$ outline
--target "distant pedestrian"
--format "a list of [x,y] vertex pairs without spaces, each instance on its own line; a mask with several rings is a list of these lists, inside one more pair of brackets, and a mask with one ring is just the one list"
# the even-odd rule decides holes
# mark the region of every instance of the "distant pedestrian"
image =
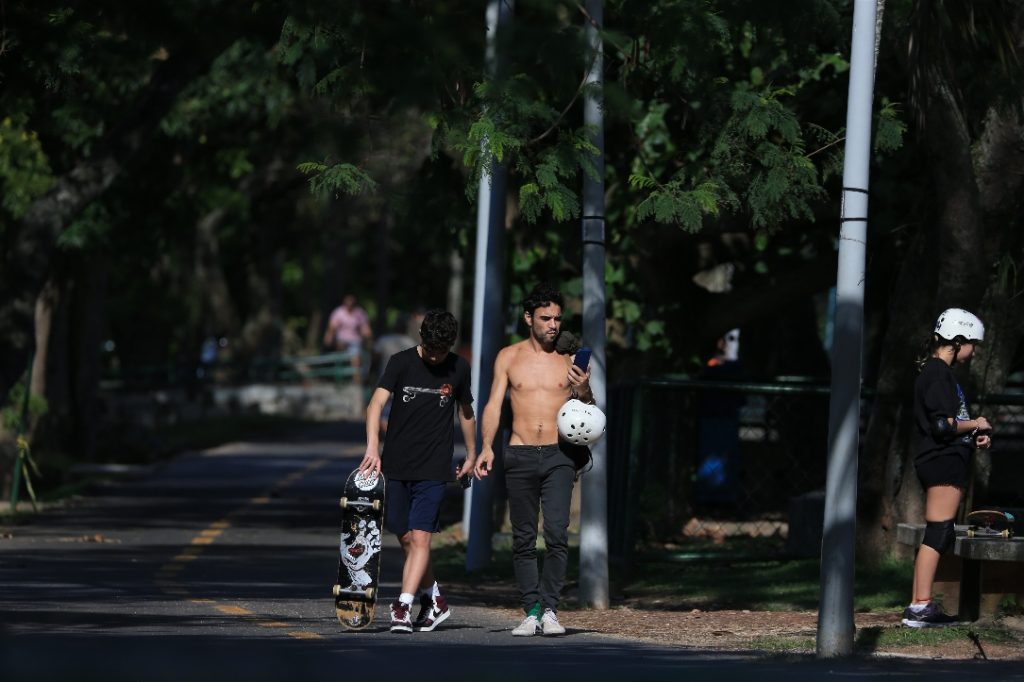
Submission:
[[984,325],[978,317],[963,309],[952,308],[943,312],[938,318],[915,384],[913,414],[916,427],[915,470],[926,493],[924,537],[915,561],[911,603],[903,612],[902,624],[914,628],[943,626],[955,622],[956,618],[945,614],[932,600],[932,590],[940,556],[951,550],[955,541],[954,520],[969,479],[971,457],[975,449],[990,447],[991,426],[985,417],[970,418],[966,399],[951,367],[969,361],[984,338]]
[[326,347],[334,347],[337,351],[347,353],[354,373],[354,380],[357,384],[362,382],[362,354],[364,340],[369,340],[372,336],[372,331],[367,313],[357,305],[355,296],[348,294],[343,297],[341,305],[334,309],[330,315],[327,328],[324,335],[323,342]]
[[[383,471],[387,478],[385,520],[386,528],[397,535],[405,554],[400,597],[391,604],[391,632],[430,631],[450,616],[451,611],[436,582],[430,559],[432,534],[439,531],[441,505],[447,483],[453,480],[451,468],[454,446],[454,410],[459,414],[461,430],[467,449],[467,457],[455,475],[474,470],[476,422],[472,402],[470,367],[464,359],[450,352],[457,336],[457,322],[450,312],[433,310],[426,313],[420,331],[422,343],[391,356],[366,409],[367,448],[359,469],[365,472]],[[382,454],[379,452],[379,426],[382,409],[393,395],[394,399]],[[421,609],[415,621],[410,619],[410,610],[418,594]]]

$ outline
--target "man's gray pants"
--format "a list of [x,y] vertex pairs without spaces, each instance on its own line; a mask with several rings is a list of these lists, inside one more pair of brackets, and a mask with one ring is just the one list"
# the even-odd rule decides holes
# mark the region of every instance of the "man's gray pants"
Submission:
[[[524,610],[528,610],[539,601],[544,608],[557,609],[565,581],[568,559],[568,531],[571,497],[576,474],[576,462],[564,453],[558,444],[538,446],[512,445],[506,447],[504,454],[504,468],[513,536],[513,566]],[[538,528],[538,512],[543,510],[543,533],[546,549],[541,576],[538,570],[536,544]]]

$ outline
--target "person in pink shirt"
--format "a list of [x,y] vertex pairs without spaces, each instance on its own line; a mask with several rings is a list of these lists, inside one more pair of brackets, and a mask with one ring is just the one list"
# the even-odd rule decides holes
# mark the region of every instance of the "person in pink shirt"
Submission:
[[324,337],[324,345],[349,354],[354,372],[354,379],[357,383],[361,383],[362,377],[362,349],[363,341],[372,338],[372,333],[367,312],[357,305],[355,297],[348,293],[343,299],[341,305],[332,311]]

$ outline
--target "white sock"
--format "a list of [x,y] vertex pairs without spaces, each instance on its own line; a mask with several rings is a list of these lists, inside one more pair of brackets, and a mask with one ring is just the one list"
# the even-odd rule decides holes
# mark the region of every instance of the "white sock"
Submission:
[[403,604],[410,607],[414,600],[414,595],[410,593],[404,593],[404,592],[400,594],[399,601]]
[[910,610],[915,613],[921,613],[927,607],[928,603],[919,603],[918,604],[912,603],[909,606]]
[[430,596],[435,599],[441,595],[438,584],[435,580],[431,589]]

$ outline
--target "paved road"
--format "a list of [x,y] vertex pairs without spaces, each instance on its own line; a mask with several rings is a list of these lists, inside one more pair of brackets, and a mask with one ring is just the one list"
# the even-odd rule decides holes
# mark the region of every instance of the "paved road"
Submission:
[[[924,677],[942,679],[1024,679],[1024,672],[1011,665],[966,662],[860,660],[837,662],[685,650],[639,644],[573,629],[563,638],[512,638],[508,619],[500,611],[467,605],[452,593],[454,616],[436,632],[394,636],[385,630],[383,607],[374,626],[360,633],[343,632],[335,619],[330,589],[336,570],[337,495],[342,482],[361,455],[359,425],[338,425],[275,443],[240,443],[177,458],[142,480],[107,485],[73,508],[44,514],[25,524],[3,529],[0,545],[0,680],[190,680],[355,679],[356,675],[388,678],[518,680],[539,676],[543,679],[750,679],[755,673],[768,679],[809,680],[828,678]],[[382,588],[385,599],[397,594],[401,550],[389,539]]]

